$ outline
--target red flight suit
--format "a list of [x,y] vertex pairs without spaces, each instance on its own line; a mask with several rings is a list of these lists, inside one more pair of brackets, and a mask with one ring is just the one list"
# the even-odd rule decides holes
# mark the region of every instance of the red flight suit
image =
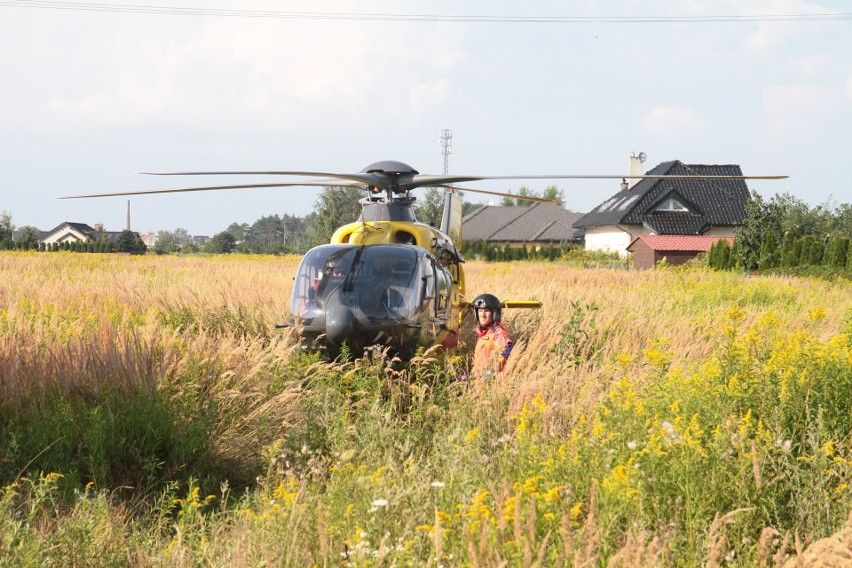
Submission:
[[510,338],[507,331],[500,322],[494,322],[485,327],[477,326],[475,331],[478,337],[474,352],[472,376],[477,377],[487,376],[496,371],[502,371],[513,346],[513,342]]

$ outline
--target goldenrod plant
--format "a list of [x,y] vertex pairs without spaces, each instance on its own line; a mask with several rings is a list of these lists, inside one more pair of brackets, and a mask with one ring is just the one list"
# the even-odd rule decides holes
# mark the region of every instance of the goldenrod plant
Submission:
[[581,267],[574,262],[467,263],[468,289],[538,299],[544,309],[511,313],[504,319],[517,343],[504,372],[488,381],[458,380],[469,372],[472,331],[465,330],[461,350],[447,358],[423,351],[405,365],[380,350],[344,354],[332,363],[300,350],[296,334],[274,327],[286,317],[297,257],[80,255],[69,253],[3,252],[0,259],[0,557],[7,566],[504,566],[781,566],[792,557],[847,558],[852,506],[852,299],[849,281],[715,272],[699,266],[647,271]]

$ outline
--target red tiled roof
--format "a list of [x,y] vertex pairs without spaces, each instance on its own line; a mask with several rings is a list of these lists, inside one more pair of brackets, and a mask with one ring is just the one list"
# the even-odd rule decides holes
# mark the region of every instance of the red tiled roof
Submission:
[[631,252],[635,244],[640,240],[644,241],[651,249],[658,251],[685,251],[704,252],[708,251],[713,244],[719,240],[725,238],[732,246],[734,237],[697,236],[677,235],[640,235],[633,240],[626,249]]

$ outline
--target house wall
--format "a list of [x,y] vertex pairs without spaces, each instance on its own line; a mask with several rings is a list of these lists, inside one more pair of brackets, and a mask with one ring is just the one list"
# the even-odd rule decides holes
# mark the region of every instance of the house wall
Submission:
[[664,258],[666,259],[666,263],[673,266],[682,264],[696,257],[700,253],[693,251],[658,251],[654,253],[658,262]]
[[696,257],[699,253],[695,251],[655,251],[643,241],[639,240],[633,246],[633,255],[634,267],[638,269],[648,269],[652,268],[659,262],[665,258],[667,264],[674,266],[683,264],[688,261]]
[[646,269],[653,268],[657,260],[655,253],[647,244],[642,241],[639,241],[634,245],[632,254],[633,254],[634,267],[638,269]]
[[39,241],[48,244],[59,243],[68,241],[72,242],[79,241],[88,242],[88,237],[82,233],[70,227],[63,227],[63,228],[55,232],[45,236],[45,237]]
[[589,251],[617,252],[621,256],[626,258],[629,254],[626,249],[634,238],[640,234],[648,234],[639,226],[632,227],[609,225],[611,226],[590,227],[586,229],[585,238],[585,249]]

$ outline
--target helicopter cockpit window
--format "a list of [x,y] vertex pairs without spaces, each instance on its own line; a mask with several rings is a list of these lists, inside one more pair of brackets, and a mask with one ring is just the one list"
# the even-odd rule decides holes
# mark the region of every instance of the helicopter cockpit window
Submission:
[[417,256],[414,250],[398,247],[373,246],[367,248],[355,279],[355,286],[358,291],[359,307],[368,318],[381,318],[396,319],[412,317],[416,308],[418,285],[416,277]]
[[347,246],[327,246],[311,250],[304,258],[298,270],[294,285],[294,290],[291,302],[291,314],[309,318],[312,312],[323,309],[326,299],[341,287],[354,262],[357,247]]

